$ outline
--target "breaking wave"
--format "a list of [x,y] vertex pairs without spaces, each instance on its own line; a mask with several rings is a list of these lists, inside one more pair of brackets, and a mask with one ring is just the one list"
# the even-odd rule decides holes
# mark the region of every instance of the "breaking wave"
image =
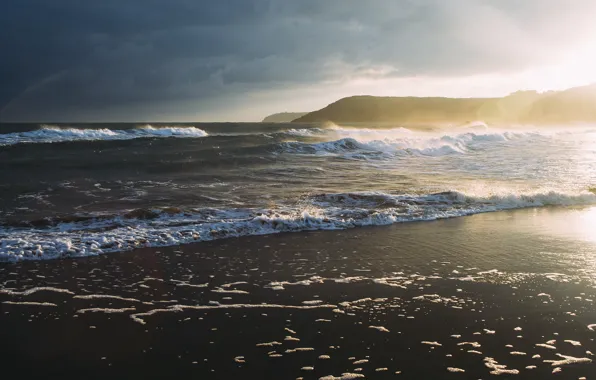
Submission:
[[333,129],[333,133],[345,137],[335,140],[311,144],[300,142],[289,142],[281,144],[285,153],[304,154],[334,154],[346,158],[391,157],[408,155],[431,156],[441,156],[459,154],[464,154],[496,144],[526,138],[539,138],[544,136],[533,133],[522,133],[510,132],[478,134],[471,132],[461,134],[437,136],[417,134],[403,128],[385,131],[365,129]]
[[235,209],[185,209],[171,208],[134,210],[114,215],[81,215],[4,225],[0,226],[0,261],[38,260],[68,257],[82,257],[143,247],[162,247],[232,237],[312,230],[331,230],[417,221],[427,221],[509,209],[546,206],[585,205],[596,205],[596,195],[589,192],[569,194],[555,192],[519,194],[505,194],[480,197],[453,191],[419,195],[393,194],[379,192],[329,193],[310,196],[300,202],[301,206],[290,206],[267,209],[239,208]]
[[50,143],[74,141],[96,141],[127,140],[141,138],[161,138],[165,137],[194,138],[204,137],[208,135],[205,131],[191,126],[187,127],[168,126],[160,127],[153,127],[149,125],[134,129],[114,130],[106,128],[98,129],[85,129],[71,128],[43,125],[40,129],[31,131],[0,134],[0,146],[4,146],[27,143]]

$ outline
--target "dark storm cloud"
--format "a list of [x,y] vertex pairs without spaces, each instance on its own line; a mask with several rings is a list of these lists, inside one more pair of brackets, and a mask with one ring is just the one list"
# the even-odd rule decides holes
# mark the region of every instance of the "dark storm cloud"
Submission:
[[252,91],[365,77],[386,77],[420,75],[451,76],[488,72],[518,70],[547,59],[549,50],[562,47],[576,37],[572,26],[581,29],[589,2],[568,3],[554,0],[503,1],[459,0],[382,1],[330,0],[122,0],[83,1],[77,0],[6,0],[0,6],[0,119],[68,118],[85,110],[98,117],[110,118],[110,108],[158,106],[194,101],[199,112],[204,99],[220,99]]

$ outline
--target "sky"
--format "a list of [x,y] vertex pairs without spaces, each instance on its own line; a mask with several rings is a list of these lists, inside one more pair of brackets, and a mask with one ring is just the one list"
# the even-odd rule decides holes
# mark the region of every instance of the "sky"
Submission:
[[596,1],[588,0],[215,0],[1,0],[0,5],[0,122],[21,121],[257,121],[274,112],[315,110],[348,95],[485,97],[500,96],[522,89],[555,90],[596,82],[596,23]]

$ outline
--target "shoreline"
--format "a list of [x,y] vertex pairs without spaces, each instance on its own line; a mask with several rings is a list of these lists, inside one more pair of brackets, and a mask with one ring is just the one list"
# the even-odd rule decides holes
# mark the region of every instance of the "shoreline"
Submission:
[[[0,339],[9,343],[0,348],[0,363],[9,373],[20,373],[22,378],[55,377],[70,378],[160,378],[171,376],[213,379],[316,379],[349,373],[375,379],[394,378],[486,378],[501,364],[517,379],[548,378],[557,367],[556,378],[575,379],[596,375],[590,353],[596,352],[595,333],[588,327],[596,322],[595,301],[596,242],[583,235],[573,221],[582,221],[591,210],[547,209],[542,208],[478,214],[465,218],[335,231],[321,231],[241,237],[173,247],[151,248],[72,260],[33,261],[0,266]],[[553,362],[564,360],[560,355],[575,358],[577,362],[553,366]]]
[[[235,224],[230,222],[211,224],[198,224],[192,232],[194,241],[173,242],[166,244],[149,245],[147,238],[134,238],[135,242],[134,246],[127,249],[118,250],[102,247],[106,251],[96,254],[70,255],[59,255],[43,256],[43,254],[18,258],[6,256],[0,261],[0,265],[33,261],[46,261],[72,259],[78,259],[129,252],[147,249],[160,249],[185,246],[223,240],[263,236],[319,232],[335,232],[404,225],[416,223],[430,223],[449,220],[472,217],[483,214],[503,213],[530,210],[541,210],[565,213],[569,211],[573,212],[585,210],[596,209],[595,205],[578,203],[570,205],[555,205],[504,207],[500,209],[465,211],[461,214],[452,215],[436,216],[431,219],[421,218],[409,220],[398,220],[375,223],[371,220],[344,222],[345,225],[335,225],[331,219],[307,215],[303,221],[285,221],[278,216],[272,215],[253,216],[253,220],[242,221]],[[155,210],[135,210],[157,215]],[[257,220],[261,223],[260,230],[254,225]],[[298,223],[298,226],[284,225],[284,223]],[[170,215],[169,209],[164,209],[163,214]],[[310,227],[312,218],[315,222],[316,227]],[[591,190],[584,195],[595,195]],[[279,225],[286,229],[279,230]],[[148,245],[142,246],[144,240]],[[158,234],[158,229],[152,234]],[[448,194],[446,193],[439,193],[435,195]],[[141,218],[138,223],[144,222]],[[214,229],[208,230],[213,225]],[[87,221],[84,217],[81,221]],[[384,216],[376,216],[380,218]]]

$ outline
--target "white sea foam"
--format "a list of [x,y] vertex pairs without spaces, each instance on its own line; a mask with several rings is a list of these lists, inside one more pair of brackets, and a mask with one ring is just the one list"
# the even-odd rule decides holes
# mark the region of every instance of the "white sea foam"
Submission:
[[272,347],[276,345],[281,345],[283,344],[275,341],[273,342],[260,343],[255,346],[259,347]]
[[[333,127],[324,130],[332,140],[313,144],[299,143],[287,143],[283,145],[285,151],[289,153],[310,154],[335,154],[347,158],[357,159],[384,158],[409,155],[420,156],[441,156],[457,154],[465,154],[497,144],[501,144],[514,140],[549,138],[554,134],[529,131],[492,130],[485,125],[481,128],[474,127],[470,128],[456,129],[450,133],[446,132],[437,133],[417,132],[404,128],[382,129]],[[291,134],[302,136],[313,136],[312,130],[292,130]],[[320,134],[321,130],[315,133]]]
[[382,326],[369,326],[369,328],[379,330],[377,331],[384,332],[391,332],[388,329]]
[[318,128],[307,128],[293,129],[295,128],[284,131],[283,133],[290,135],[307,137],[320,135],[324,133],[326,131],[325,130]]
[[[299,207],[280,207],[276,209],[213,209],[191,210],[174,214],[168,211],[150,210],[150,218],[132,218],[130,213],[75,222],[63,223],[43,228],[13,227],[8,226],[0,227],[0,261],[35,260],[68,257],[90,256],[142,247],[160,247],[232,237],[312,230],[329,230],[417,221],[426,221],[470,215],[479,213],[519,208],[562,205],[587,205],[596,204],[596,195],[588,192],[571,194],[556,192],[516,194],[512,193],[484,196],[477,196],[452,191],[440,193],[421,195],[390,194],[375,192],[321,194],[310,197],[307,204]],[[288,284],[280,283],[281,288]]]
[[580,346],[582,345],[581,342],[572,340],[564,340],[564,342],[568,343],[574,346]]
[[361,374],[351,373],[344,373],[340,376],[336,376],[330,375],[318,378],[320,379],[318,380],[349,380],[361,378],[365,378],[365,376]]
[[20,302],[8,301],[4,301],[3,304],[11,305],[15,305],[34,306],[42,306],[57,307],[57,304],[53,303],[43,302]]
[[546,360],[543,362],[548,363],[552,363],[550,364],[554,367],[558,367],[558,366],[575,364],[590,363],[592,362],[592,359],[588,358],[578,358],[570,356],[563,355],[557,353],[557,357],[558,356],[563,359],[559,360]]
[[208,136],[206,132],[195,127],[189,126],[171,126],[155,127],[148,125],[140,128],[120,130],[116,129],[112,130],[107,128],[95,129],[67,128],[54,126],[44,125],[40,129],[31,131],[0,134],[0,146],[12,145],[26,143],[50,143],[74,141],[94,141],[127,140],[141,138],[175,137],[184,138],[196,138]]
[[492,370],[489,374],[496,375],[515,375],[519,374],[519,370],[515,369],[507,369],[506,365],[499,364],[495,359],[490,357],[485,357],[484,362],[486,367]]
[[5,294],[15,296],[28,296],[35,293],[44,291],[47,292],[63,293],[71,295],[74,295],[75,293],[69,290],[60,288],[50,287],[36,287],[21,291],[17,291],[6,289],[0,289],[0,294]]
[[72,298],[77,299],[90,300],[101,299],[118,300],[130,302],[141,302],[140,300],[132,298],[126,298],[118,296],[111,295],[97,294],[92,294],[90,295],[77,295]]
[[234,358],[234,361],[238,363],[245,363],[245,357],[243,356],[238,356]]
[[552,350],[556,350],[556,347],[549,344],[541,343],[535,345],[538,347],[546,348]]
[[464,151],[459,147],[450,143],[440,144],[428,144],[428,146],[422,146],[417,148],[408,143],[385,140],[380,140],[363,142],[353,138],[345,138],[337,140],[312,144],[298,143],[285,143],[281,145],[286,153],[326,155],[333,154],[349,159],[365,160],[386,159],[398,156],[414,155],[429,156],[442,156],[446,155],[464,153]]
[[136,308],[132,307],[133,308],[118,308],[120,309],[112,308],[93,308],[81,309],[77,310],[77,313],[88,313],[86,312],[99,313],[111,314],[124,313],[130,311],[136,311]]
[[434,341],[430,342],[432,341],[423,341],[420,343],[432,346],[442,346],[442,344],[438,342]]

